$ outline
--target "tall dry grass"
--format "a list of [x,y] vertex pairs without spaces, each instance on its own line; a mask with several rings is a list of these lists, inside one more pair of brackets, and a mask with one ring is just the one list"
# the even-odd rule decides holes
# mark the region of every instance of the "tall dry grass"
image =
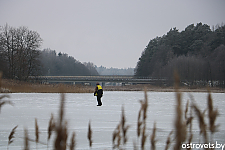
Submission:
[[93,140],[92,139],[92,132],[93,132],[91,128],[91,121],[89,121],[88,128],[88,132],[87,137],[89,141],[89,146],[92,147]]
[[125,149],[127,141],[128,141],[127,132],[130,127],[130,126],[126,124],[126,119],[123,105],[121,111],[122,112],[121,116],[121,120],[114,131],[113,130],[112,143],[113,146],[112,147],[114,150],[115,148],[120,149]]
[[178,75],[176,71],[174,75],[175,83],[176,100],[176,107],[175,111],[176,115],[174,124],[175,128],[175,136],[176,142],[174,146],[174,150],[180,150],[183,142],[185,141],[186,137],[186,125],[184,119],[183,121],[183,116],[182,103],[181,94],[179,90],[179,88],[180,80]]
[[64,93],[90,93],[94,92],[94,88],[90,86],[77,85],[65,84],[42,84],[26,82],[22,81],[14,80],[8,80],[4,79],[1,83],[4,90],[1,92],[24,93],[62,93],[62,88]]
[[[175,112],[174,129],[170,132],[168,136],[165,140],[165,150],[171,149],[172,145],[174,150],[182,150],[181,145],[184,143],[191,143],[193,138],[192,127],[192,123],[193,119],[197,119],[199,124],[200,135],[205,143],[209,142],[208,131],[211,135],[210,142],[213,142],[213,135],[218,129],[219,124],[216,124],[216,120],[219,114],[218,109],[214,109],[213,102],[210,91],[208,93],[207,104],[208,102],[207,108],[203,111],[200,110],[192,96],[190,96],[191,104],[187,101],[184,111],[182,106],[182,94],[179,90],[179,83],[180,83],[178,74],[175,73],[175,85],[176,103]],[[58,117],[56,121],[51,113],[51,115],[47,131],[48,131],[47,143],[40,142],[39,135],[39,130],[38,121],[35,117],[35,135],[36,139],[34,141],[28,137],[28,131],[25,127],[24,132],[24,150],[30,150],[29,142],[36,142],[36,149],[38,149],[38,144],[46,145],[46,149],[48,149],[50,140],[54,131],[55,135],[54,140],[52,145],[54,150],[64,150],[68,149],[72,150],[76,149],[76,136],[75,132],[72,132],[71,135],[70,143],[68,143],[68,138],[70,133],[68,131],[68,122],[65,118],[65,94],[62,93],[66,90],[61,88],[61,94],[59,110]],[[148,105],[148,101],[147,90],[144,90],[144,100],[140,101],[141,106],[138,113],[137,124],[137,141],[133,141],[133,149],[136,150],[140,149],[143,150],[145,149],[146,145],[150,145],[151,149],[153,150],[157,149],[156,145],[157,139],[157,133],[156,122],[154,122],[151,136],[149,133],[146,122],[147,120]],[[121,114],[121,119],[112,134],[112,149],[126,149],[126,144],[128,140],[127,132],[130,127],[127,123],[125,116],[124,108],[122,105]],[[94,141],[92,138],[93,129],[91,127],[91,123],[89,120],[87,136],[88,144],[91,150]],[[15,126],[10,133],[8,139],[8,150],[10,145],[15,139],[14,135],[16,131],[17,126]],[[6,103],[2,100],[8,96],[2,95],[0,98],[0,108]],[[205,120],[206,116],[206,110],[208,113],[208,125]],[[146,141],[149,137],[150,142]],[[193,111],[196,114],[193,117]]]
[[14,138],[15,131],[16,133],[16,129],[18,126],[18,125],[14,127],[10,133],[8,137],[8,144],[7,149],[8,149],[10,144],[13,143],[15,136]]

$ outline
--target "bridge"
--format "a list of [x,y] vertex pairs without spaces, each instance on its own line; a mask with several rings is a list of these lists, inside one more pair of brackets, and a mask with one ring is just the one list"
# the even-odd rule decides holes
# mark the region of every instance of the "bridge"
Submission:
[[123,85],[140,84],[151,84],[162,83],[166,81],[166,79],[154,78],[147,77],[143,78],[136,78],[133,76],[116,76],[112,75],[114,76],[41,76],[33,77],[35,76],[30,77],[30,79],[40,81],[38,82],[47,83],[63,83],[78,84],[91,85],[95,85],[96,83],[97,82],[102,83],[103,86],[108,84],[111,83],[119,83]]

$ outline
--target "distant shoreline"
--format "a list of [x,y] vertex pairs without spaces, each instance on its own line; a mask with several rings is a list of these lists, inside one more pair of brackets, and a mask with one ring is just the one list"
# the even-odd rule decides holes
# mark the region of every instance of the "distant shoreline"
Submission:
[[[117,86],[119,87],[115,86],[103,87],[105,91],[144,91],[146,87],[147,92],[148,91],[153,92],[175,92],[175,88],[173,87],[161,87],[148,85],[144,86],[146,85],[131,85],[127,86]],[[207,87],[195,88],[180,87],[179,91],[182,92],[206,92],[207,94],[208,90],[209,89]],[[209,88],[210,90],[210,92],[215,93],[225,93],[225,89],[216,87],[212,88]]]
[[[95,87],[92,86],[88,86],[76,85],[77,86],[65,84],[42,84],[26,82],[14,80],[2,79],[1,90],[0,92],[5,93],[93,93]],[[163,87],[148,85],[128,85],[124,86],[103,86],[104,91],[144,91],[146,87],[147,92],[148,91],[155,92],[173,92],[175,91],[174,87]],[[183,92],[208,92],[208,88],[206,87],[180,87],[180,91]],[[225,93],[225,89],[216,87],[210,88],[211,93]]]

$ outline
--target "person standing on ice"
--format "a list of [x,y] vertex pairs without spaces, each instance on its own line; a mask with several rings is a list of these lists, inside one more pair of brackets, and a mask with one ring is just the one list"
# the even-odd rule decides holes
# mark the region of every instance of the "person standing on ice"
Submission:
[[100,85],[97,81],[95,90],[94,95],[95,96],[97,96],[97,100],[98,104],[97,106],[101,106],[102,105],[101,98],[103,95],[103,90],[101,85],[100,87]]

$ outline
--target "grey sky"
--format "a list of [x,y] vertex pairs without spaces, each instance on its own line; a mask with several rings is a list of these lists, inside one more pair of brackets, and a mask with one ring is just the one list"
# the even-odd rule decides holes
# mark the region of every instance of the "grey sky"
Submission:
[[161,36],[167,33],[171,28],[176,27],[181,31],[187,26],[193,23],[196,24],[200,22],[211,26],[218,24],[225,23],[225,0],[0,0],[0,26],[7,24],[14,27],[26,26],[31,30],[37,31],[41,35],[43,42],[41,49],[48,48],[66,53],[69,55],[82,62],[92,62],[98,66],[102,65],[106,67],[115,67],[122,68],[135,67],[139,57],[149,41],[157,36]]

